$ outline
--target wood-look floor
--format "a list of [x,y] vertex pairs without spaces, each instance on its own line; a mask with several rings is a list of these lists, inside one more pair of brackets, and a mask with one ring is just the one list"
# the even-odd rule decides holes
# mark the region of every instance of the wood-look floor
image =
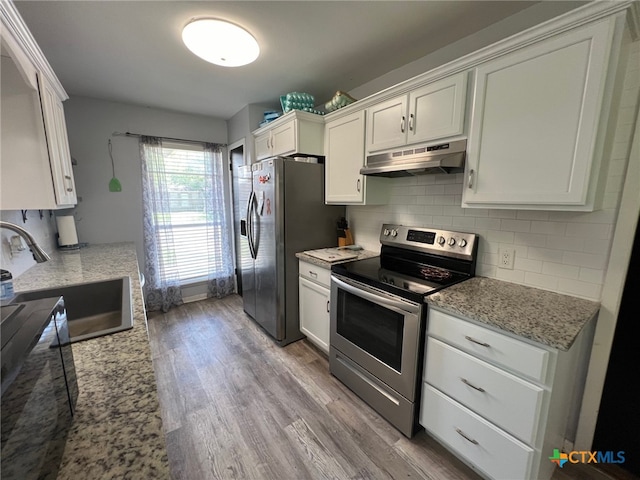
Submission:
[[[480,478],[474,471],[458,460],[423,431],[410,440],[403,436],[329,373],[327,357],[305,340],[280,348],[243,312],[241,297],[233,295],[219,300],[213,299],[184,305],[165,313],[149,313],[149,332],[170,464],[173,478],[179,480],[222,479],[369,479],[402,478],[441,480]],[[556,471],[554,480],[603,480],[617,477],[581,465],[572,465]]]

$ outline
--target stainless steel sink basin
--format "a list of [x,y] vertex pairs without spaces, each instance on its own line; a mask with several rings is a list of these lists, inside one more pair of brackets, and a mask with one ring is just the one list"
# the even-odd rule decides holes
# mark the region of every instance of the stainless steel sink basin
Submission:
[[[133,328],[133,319],[130,278],[128,276],[116,279],[73,285],[18,293],[11,301],[8,307],[43,298],[64,296],[71,342],[76,342],[129,329]],[[19,317],[19,312],[15,312]]]

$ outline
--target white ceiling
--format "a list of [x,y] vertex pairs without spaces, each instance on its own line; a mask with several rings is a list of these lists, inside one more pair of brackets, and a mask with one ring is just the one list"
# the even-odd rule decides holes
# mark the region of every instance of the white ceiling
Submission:
[[[518,1],[477,1],[221,1],[17,1],[16,6],[70,96],[85,96],[228,119],[249,103],[277,103],[280,95],[294,91],[313,93],[318,105],[323,105],[338,90],[348,91],[530,6],[538,2]],[[244,26],[255,36],[262,48],[257,62],[244,67],[226,68],[207,63],[190,53],[181,41],[181,29],[192,17],[215,16]]]

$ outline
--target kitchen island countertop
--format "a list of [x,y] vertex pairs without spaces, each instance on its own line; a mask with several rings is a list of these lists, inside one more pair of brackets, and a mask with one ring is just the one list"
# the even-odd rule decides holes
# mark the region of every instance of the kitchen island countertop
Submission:
[[16,292],[76,284],[130,276],[131,284],[134,326],[129,330],[76,343],[72,346],[78,381],[79,395],[73,425],[68,438],[57,479],[100,478],[125,478],[170,479],[170,474],[148,337],[145,311],[140,283],[136,252],[134,243],[116,243],[89,246],[76,251],[52,253],[50,261],[35,265],[13,281]]
[[567,352],[584,326],[597,314],[600,304],[596,302],[526,286],[484,277],[475,277],[468,280],[449,287],[426,297],[427,303],[456,315],[460,315],[551,347]]

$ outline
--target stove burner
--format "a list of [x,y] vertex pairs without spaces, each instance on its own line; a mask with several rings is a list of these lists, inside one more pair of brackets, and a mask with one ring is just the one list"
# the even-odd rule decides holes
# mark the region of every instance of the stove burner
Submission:
[[419,268],[420,273],[423,279],[427,280],[436,281],[441,281],[450,279],[453,275],[451,271],[436,267],[427,266]]

